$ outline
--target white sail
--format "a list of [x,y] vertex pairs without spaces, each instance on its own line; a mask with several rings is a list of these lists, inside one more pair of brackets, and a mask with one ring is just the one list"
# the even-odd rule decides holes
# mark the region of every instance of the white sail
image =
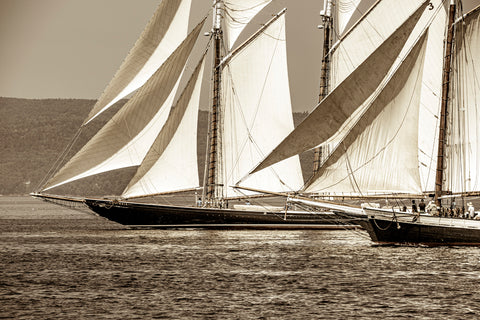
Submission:
[[337,31],[340,36],[344,32],[346,27],[351,20],[353,15],[357,9],[361,1],[362,0],[336,0],[335,4],[337,25]]
[[425,0],[415,0],[403,1],[401,5],[398,4],[398,0],[383,0],[377,2],[346,34],[341,37],[333,47],[330,60],[331,68],[333,71],[330,76],[329,81],[332,90],[348,76],[392,34],[397,29],[412,15]]
[[[437,146],[438,131],[432,130],[437,124],[441,101],[443,53],[443,43],[447,17],[447,11],[443,0],[431,0],[428,9],[424,11],[389,73],[387,79],[391,74],[401,63],[412,46],[428,27],[428,35],[425,64],[423,71],[420,105],[420,119],[418,140],[420,173],[422,184],[422,190],[434,190]],[[344,59],[351,61],[362,60],[364,52],[359,51],[354,47],[361,37],[370,38],[368,32],[372,31],[371,23],[378,17],[384,19],[384,5],[388,5],[388,0],[377,4],[343,39],[340,50],[333,52],[333,60],[342,61],[338,59],[340,53],[345,56]],[[329,150],[333,150],[352,126],[357,122],[359,117],[371,102],[367,100],[350,117],[343,125],[341,129],[327,142]],[[332,76],[337,79],[351,68],[341,68],[349,65],[342,62],[339,70],[335,70],[335,64],[332,68]],[[376,41],[366,44],[372,46],[367,52],[376,48]],[[397,10],[390,10],[389,14],[393,14]],[[382,86],[377,90],[381,90]]]
[[[426,10],[419,23],[416,29],[412,32],[412,36],[418,37],[418,33],[428,27],[428,37],[423,71],[419,113],[418,155],[420,175],[423,191],[431,191],[435,189],[435,180],[438,146],[438,131],[431,128],[437,128],[440,111],[442,91],[442,75],[444,43],[444,37],[448,18],[447,15],[447,2],[440,0],[433,0],[431,10]],[[409,39],[408,45],[412,39]]]
[[[224,67],[222,74],[222,106],[224,110],[222,144],[223,148],[222,157],[224,161],[223,172],[223,185],[229,187],[235,185],[256,164],[278,144],[294,127],[293,122],[288,79],[285,34],[285,17],[283,13],[280,17],[259,34],[256,38],[234,55]],[[240,186],[272,191],[289,191],[296,190],[304,184],[298,157],[295,156],[241,182]],[[227,187],[226,196],[238,195],[234,189]]]
[[480,32],[480,7],[465,16],[464,20],[459,20],[456,25],[454,60],[452,67],[453,72],[452,77],[451,102],[449,110],[448,134],[446,152],[445,189],[454,192],[480,191],[480,113],[478,107],[480,103]]
[[224,3],[225,14],[224,17],[224,30],[226,34],[228,43],[228,49],[231,49],[240,34],[246,26],[255,16],[259,12],[268,4],[272,1],[270,0],[225,0]]
[[102,112],[111,106],[116,102],[136,90],[144,84],[165,61],[178,46],[188,33],[188,25],[191,0],[163,0],[150,21],[113,78],[110,82],[84,122],[86,124]]
[[417,143],[421,89],[426,43],[426,36],[423,36],[410,53],[381,92],[361,116],[359,121],[353,126],[339,146],[331,155],[306,188],[306,192],[336,192],[346,194],[385,193],[407,193],[416,192],[420,193],[422,189],[418,165],[418,148]]
[[336,133],[356,109],[376,90],[395,61],[427,5],[426,1],[420,7],[365,60],[315,108],[309,116],[260,164],[251,172],[256,172],[286,158],[315,147],[326,141]]
[[186,62],[205,20],[203,20],[189,35],[167,60],[148,81],[98,133],[48,182],[44,188],[46,190],[65,183],[96,174],[121,168],[139,165],[145,156],[166,120],[171,106]]
[[177,103],[173,108],[165,125],[130,183],[121,195],[126,198],[135,197],[171,191],[183,190],[199,186],[197,158],[197,127],[198,111],[204,64],[204,57],[195,70],[190,80]]

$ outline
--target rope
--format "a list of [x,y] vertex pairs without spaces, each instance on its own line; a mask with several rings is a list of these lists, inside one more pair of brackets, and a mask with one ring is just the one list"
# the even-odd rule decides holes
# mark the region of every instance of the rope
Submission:
[[61,200],[55,199],[57,200],[52,199],[42,198],[43,201],[47,202],[52,203],[59,206],[68,208],[72,210],[78,211],[83,213],[87,213],[91,214],[91,212],[88,207],[84,202],[73,202],[66,200]]
[[[396,219],[396,218],[392,218],[392,219],[386,228],[381,228],[378,224],[376,220],[377,219],[373,219],[374,222],[376,226],[379,230],[384,231],[388,230],[392,224]],[[395,215],[393,216],[395,217]]]
[[[260,95],[258,99],[254,113],[251,122],[247,124],[246,114],[245,116],[244,110],[241,106],[241,102],[234,84],[232,75],[231,70],[229,64],[225,68],[230,78],[231,88],[234,98],[239,106],[238,109],[242,121],[247,132],[247,136],[241,144],[237,156],[234,160],[232,167],[227,174],[228,179],[232,177],[234,173],[235,168],[237,168],[240,161],[241,156],[244,152],[247,147],[248,140],[254,146],[259,155],[263,158],[266,156],[254,138],[251,129],[259,113],[260,109],[260,104],[265,88],[267,84],[267,78],[264,80]],[[291,190],[294,188],[291,188],[282,180],[277,172],[270,166],[270,170],[280,183]],[[277,49],[278,43],[276,43],[268,67],[267,76],[270,72],[274,58],[274,55]],[[242,177],[238,183],[242,181],[246,177]],[[273,35],[272,38],[277,39]]]
[[58,170],[60,166],[64,163],[66,157],[70,152],[74,144],[75,144],[79,137],[84,127],[83,124],[76,132],[72,139],[70,141],[65,148],[63,152],[59,155],[54,163],[45,176],[39,183],[36,188],[36,190],[41,190],[45,184],[49,181]]

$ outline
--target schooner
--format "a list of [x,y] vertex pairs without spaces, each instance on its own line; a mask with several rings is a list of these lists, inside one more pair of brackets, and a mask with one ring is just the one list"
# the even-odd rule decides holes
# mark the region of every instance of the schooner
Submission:
[[[480,220],[465,219],[464,203],[480,195],[478,149],[480,151],[478,125],[479,121],[480,19],[480,6],[463,15],[461,1],[413,1],[403,2],[384,0],[376,3],[331,49],[332,70],[331,91],[302,123],[279,144],[251,173],[258,172],[281,160],[315,147],[326,144],[333,147],[328,157],[302,190],[307,196],[319,197],[360,199],[364,202],[361,206],[333,201],[315,201],[298,197],[295,201],[333,210],[339,215],[359,218],[374,242],[403,243],[480,245]],[[431,212],[421,214],[404,212],[402,203],[395,203],[401,199],[431,199]],[[398,53],[391,51],[396,45],[394,39],[400,39]],[[387,201],[381,209],[379,199]]]
[[[197,63],[192,54],[205,23],[207,15],[187,34],[191,0],[163,0],[136,43],[82,125],[86,128],[102,113],[124,97],[131,95],[127,103],[69,160],[33,196],[49,200],[77,201],[85,204],[96,213],[113,221],[130,226],[151,226],[266,225],[322,225],[334,221],[331,214],[289,210],[288,205],[251,205],[248,200],[265,197],[254,190],[265,190],[270,193],[283,195],[298,190],[304,184],[298,156],[294,155],[257,174],[247,176],[248,172],[294,129],[287,66],[285,23],[285,9],[278,13],[245,41],[235,47],[236,41],[244,28],[257,13],[269,4],[272,0],[214,0],[211,8],[213,24],[207,35],[211,39]],[[121,195],[113,197],[73,197],[51,194],[54,188],[88,177],[115,170],[136,167],[135,173]],[[197,127],[200,97],[205,61],[210,51],[212,56],[210,123],[208,133],[208,151],[203,184],[200,185],[197,161]],[[202,196],[189,206],[164,204],[139,200],[143,198],[195,191],[201,190]],[[247,204],[232,206],[233,201],[243,199]],[[189,69],[188,64],[197,65]]]

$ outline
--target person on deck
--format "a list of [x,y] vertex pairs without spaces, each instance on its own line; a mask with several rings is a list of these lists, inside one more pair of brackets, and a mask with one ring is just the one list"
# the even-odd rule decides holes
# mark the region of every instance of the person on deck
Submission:
[[421,212],[425,212],[426,204],[425,204],[423,199],[422,198],[419,204],[419,211]]
[[412,213],[416,214],[415,215],[412,221],[415,222],[419,219],[420,214],[417,209],[417,207],[415,203],[415,200],[412,200]]
[[438,211],[436,206],[434,202],[433,201],[429,201],[428,205],[426,207],[426,212],[431,215],[436,216],[438,215]]
[[472,203],[470,201],[468,204],[467,202],[469,217],[470,219],[474,219],[475,215],[475,210]]

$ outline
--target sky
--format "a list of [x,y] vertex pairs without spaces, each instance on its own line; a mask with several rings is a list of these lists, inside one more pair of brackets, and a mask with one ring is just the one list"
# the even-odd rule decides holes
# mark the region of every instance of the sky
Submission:
[[[0,96],[24,98],[74,98],[97,99],[113,76],[160,2],[160,0],[0,0]],[[292,103],[295,111],[310,111],[317,101],[320,70],[322,31],[316,28],[322,22],[319,13],[323,6],[323,0],[274,0],[272,4],[266,7],[253,21],[253,25],[257,27],[283,8],[287,7],[287,33],[289,73],[291,84]],[[213,0],[193,0],[191,28],[206,14]],[[468,10],[479,4],[480,0],[464,0],[464,11]],[[248,28],[242,37],[248,36]]]

